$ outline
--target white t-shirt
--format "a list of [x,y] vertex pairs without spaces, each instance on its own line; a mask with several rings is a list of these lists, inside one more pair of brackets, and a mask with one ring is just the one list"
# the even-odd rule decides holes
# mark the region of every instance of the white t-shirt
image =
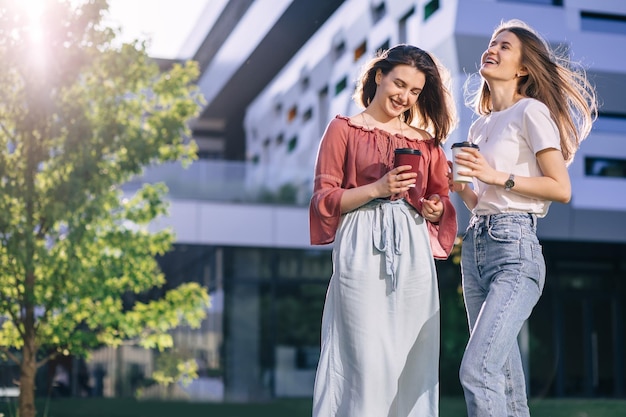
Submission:
[[[541,102],[532,98],[524,98],[507,109],[481,117],[473,123],[469,130],[468,140],[480,146],[480,153],[495,170],[514,174],[515,176],[530,177],[543,175],[537,162],[536,154],[542,150],[550,148],[560,150],[560,135],[547,107]],[[505,189],[502,185],[488,185],[474,178],[473,184],[478,196],[478,202],[472,213],[479,215],[513,212],[522,212],[533,213],[542,218],[548,213],[550,201],[526,197]]]

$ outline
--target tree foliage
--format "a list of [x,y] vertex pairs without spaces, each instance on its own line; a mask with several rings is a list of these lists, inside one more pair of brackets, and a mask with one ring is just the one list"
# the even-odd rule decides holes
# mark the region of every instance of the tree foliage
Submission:
[[174,239],[172,231],[148,232],[147,225],[156,217],[167,213],[165,186],[147,185],[133,195],[124,195],[121,186],[148,166],[168,161],[192,162],[197,151],[188,137],[187,122],[198,114],[202,98],[194,84],[200,70],[191,60],[162,71],[147,54],[144,42],[118,43],[117,30],[106,26],[102,20],[108,7],[105,0],[74,1],[44,0],[39,21],[29,20],[25,1],[0,0],[0,349],[20,365],[20,417],[34,417],[34,378],[36,369],[48,358],[41,353],[66,351],[81,356],[95,346],[116,345],[133,338],[148,348],[167,348],[173,343],[167,331],[185,322],[197,327],[204,316],[208,297],[206,290],[192,282],[167,291],[163,298],[124,306],[121,299],[129,294],[139,294],[165,283],[154,257],[168,251]]

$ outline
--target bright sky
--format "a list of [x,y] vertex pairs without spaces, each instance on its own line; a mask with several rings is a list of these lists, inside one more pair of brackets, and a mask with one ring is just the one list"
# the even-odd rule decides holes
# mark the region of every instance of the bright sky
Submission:
[[149,55],[158,58],[190,58],[185,56],[180,56],[181,48],[207,5],[211,0],[109,0],[109,11],[115,23],[113,26],[121,26],[123,31],[122,40],[139,39],[152,39],[148,50]]

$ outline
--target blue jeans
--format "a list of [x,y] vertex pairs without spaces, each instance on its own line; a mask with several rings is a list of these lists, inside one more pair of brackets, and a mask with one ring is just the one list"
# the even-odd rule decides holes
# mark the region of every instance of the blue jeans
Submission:
[[542,292],[545,280],[545,264],[541,246],[536,235],[536,216],[525,213],[504,213],[495,215],[473,216],[463,240],[461,265],[464,296],[470,331],[470,336],[460,368],[460,380],[463,387],[467,406],[468,417],[482,417],[529,416],[524,374],[517,337],[525,321],[530,315]]

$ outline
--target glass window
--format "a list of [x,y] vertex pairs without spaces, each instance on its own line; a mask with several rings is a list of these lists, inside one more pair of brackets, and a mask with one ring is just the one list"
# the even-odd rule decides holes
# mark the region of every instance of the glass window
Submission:
[[387,50],[390,48],[390,43],[388,38],[377,50],[377,52],[379,52]]
[[347,77],[344,77],[336,84],[335,89],[335,95],[339,95],[347,86]]
[[399,21],[399,39],[400,43],[406,43],[408,38],[407,21],[408,23],[409,18],[415,14],[415,7],[412,7]]
[[288,152],[291,152],[296,148],[298,139],[297,136],[294,136],[289,140],[287,148]]
[[304,123],[312,118],[312,114],[313,112],[312,108],[308,108],[303,114],[302,118],[303,120]]
[[337,59],[341,57],[344,53],[346,49],[346,46],[344,41],[343,40],[339,42],[338,42],[334,48],[334,51],[333,49],[335,59]]
[[588,12],[581,12],[581,29],[584,31],[590,31],[621,34],[626,34],[626,16],[602,13]]
[[614,133],[623,134],[626,130],[626,114],[621,114],[601,112],[596,120],[593,125],[593,130]]
[[307,75],[307,77],[303,77],[300,84],[303,91],[306,91],[309,87],[310,83],[310,79]]
[[520,3],[536,4],[543,5],[563,6],[563,0],[500,0],[501,2]]
[[585,174],[588,176],[609,177],[626,178],[626,159],[609,158],[601,157],[585,157]]
[[432,0],[425,4],[424,9],[424,21],[428,20],[440,7],[440,1],[438,0]]
[[371,8],[372,19],[373,19],[374,24],[378,22],[385,16],[386,12],[386,6],[384,1],[381,1],[380,4],[376,5]]
[[291,122],[296,118],[297,114],[297,107],[298,106],[294,105],[289,110],[287,117],[288,122]]
[[366,41],[363,41],[354,51],[354,60],[355,62],[359,60],[367,51],[367,45]]

